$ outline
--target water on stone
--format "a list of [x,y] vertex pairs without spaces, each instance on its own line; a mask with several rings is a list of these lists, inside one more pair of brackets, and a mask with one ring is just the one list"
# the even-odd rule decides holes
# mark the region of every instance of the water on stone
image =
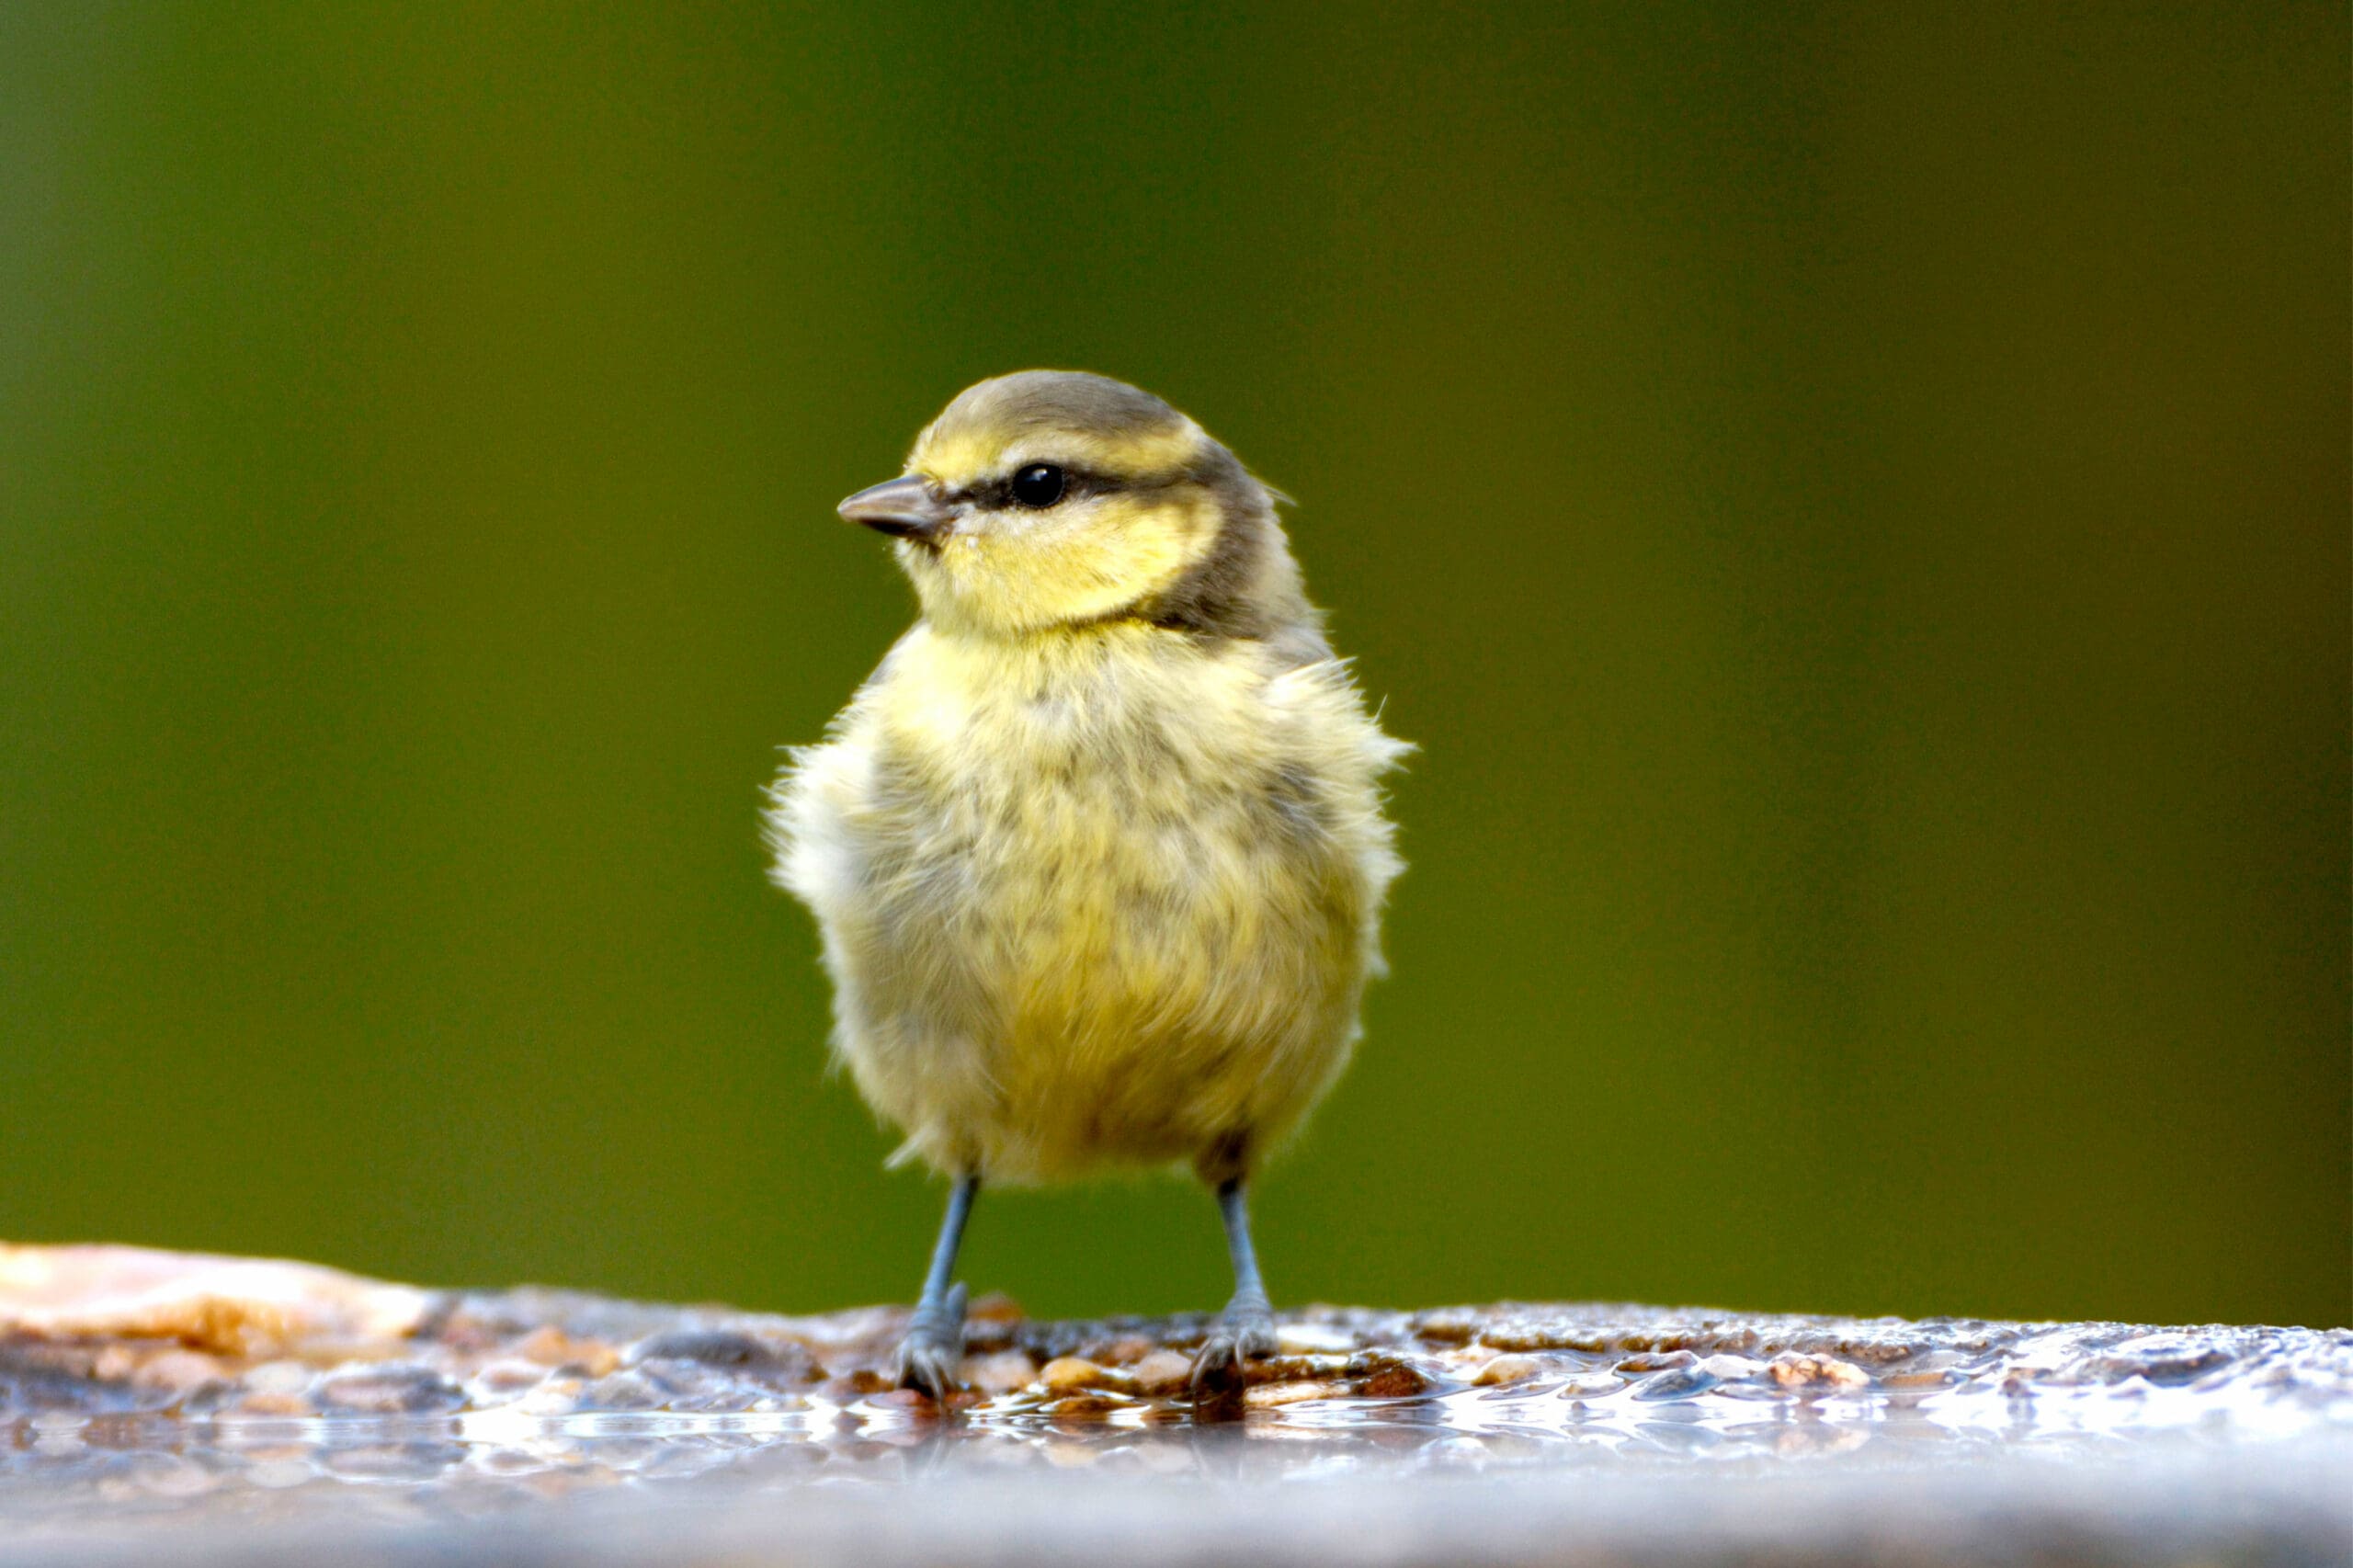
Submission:
[[0,1563],[182,1561],[827,1562],[1104,1561],[1340,1562],[1707,1562],[1794,1556],[1828,1562],[2353,1562],[2353,1333],[2288,1328],[1838,1319],[1601,1304],[1506,1304],[1407,1312],[1317,1307],[1286,1315],[1280,1349],[1235,1397],[1197,1407],[1186,1378],[1207,1317],[1036,1323],[999,1300],[976,1306],[962,1393],[941,1409],[883,1375],[904,1313],[888,1307],[804,1318],[634,1303],[552,1290],[437,1293],[293,1265],[106,1248],[0,1247]]

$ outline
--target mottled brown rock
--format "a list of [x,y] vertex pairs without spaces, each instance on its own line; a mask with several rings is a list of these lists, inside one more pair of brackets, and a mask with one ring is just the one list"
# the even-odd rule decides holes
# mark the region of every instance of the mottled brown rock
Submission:
[[1164,1347],[1153,1349],[1142,1356],[1128,1369],[1138,1389],[1151,1394],[1176,1393],[1186,1386],[1191,1376],[1191,1358],[1180,1352]]
[[300,1345],[338,1355],[345,1346],[397,1339],[422,1321],[433,1298],[425,1291],[291,1262],[179,1254],[111,1245],[27,1246],[0,1244],[0,1335],[59,1339],[173,1341],[193,1349],[239,1357],[265,1356]]

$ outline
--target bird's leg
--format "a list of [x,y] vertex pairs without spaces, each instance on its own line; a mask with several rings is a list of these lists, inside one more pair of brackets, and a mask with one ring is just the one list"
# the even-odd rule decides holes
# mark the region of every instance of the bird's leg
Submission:
[[1216,1188],[1236,1284],[1234,1293],[1197,1355],[1191,1377],[1195,1399],[1238,1392],[1245,1363],[1252,1358],[1271,1355],[1277,1347],[1276,1328],[1271,1306],[1259,1272],[1251,1239],[1243,1178],[1234,1176],[1221,1181]]
[[938,1400],[953,1386],[963,1352],[963,1335],[967,1296],[964,1285],[951,1282],[962,1235],[980,1182],[976,1174],[960,1176],[953,1185],[921,1295],[895,1356],[897,1386],[923,1391]]

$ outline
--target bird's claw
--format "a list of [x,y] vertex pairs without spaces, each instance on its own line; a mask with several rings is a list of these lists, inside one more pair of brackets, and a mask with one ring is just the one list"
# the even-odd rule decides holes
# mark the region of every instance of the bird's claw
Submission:
[[1276,1325],[1271,1307],[1264,1299],[1247,1300],[1237,1297],[1223,1312],[1195,1356],[1190,1384],[1195,1404],[1229,1403],[1238,1398],[1244,1387],[1248,1360],[1273,1355],[1278,1347]]
[[893,1369],[896,1386],[924,1392],[936,1400],[944,1399],[956,1385],[962,1358],[967,1294],[965,1286],[959,1284],[952,1287],[940,1303],[918,1307],[895,1353]]

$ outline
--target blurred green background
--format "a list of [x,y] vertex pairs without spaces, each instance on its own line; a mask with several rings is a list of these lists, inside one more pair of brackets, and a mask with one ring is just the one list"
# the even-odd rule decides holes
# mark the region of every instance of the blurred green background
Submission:
[[[1259,1200],[1277,1296],[1422,1303],[1518,1294],[1846,1311],[2346,1323],[2348,1315],[2348,35],[2344,6],[1300,7],[193,5],[0,7],[0,1233],[293,1255],[425,1281],[543,1281],[801,1310],[911,1295],[939,1202],[822,1062],[827,1007],[808,917],[764,881],[755,810],[780,744],[812,740],[911,614],[883,549],[832,516],[964,383],[1024,365],[1094,368],[1162,392],[1297,497],[1296,548],[1392,729],[1424,746],[1395,794],[1409,860],[1360,1062]],[[1227,1283],[1210,1205],[1186,1184],[1149,1180],[984,1203],[964,1275],[1047,1313],[1215,1305]]]

